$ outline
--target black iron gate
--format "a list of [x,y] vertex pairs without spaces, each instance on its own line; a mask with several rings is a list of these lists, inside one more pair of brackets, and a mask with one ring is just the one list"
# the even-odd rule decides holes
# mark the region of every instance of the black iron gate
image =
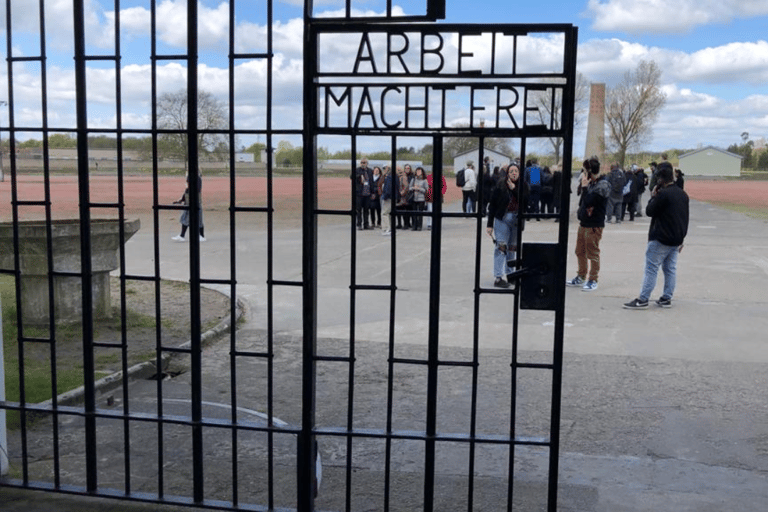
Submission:
[[[46,28],[39,32],[39,54],[15,54],[13,14],[19,3],[6,0],[8,124],[0,129],[8,138],[9,200],[2,211],[10,216],[2,273],[12,279],[16,305],[15,361],[19,398],[0,401],[0,409],[16,418],[7,445],[12,467],[0,485],[219,509],[295,510],[556,510],[557,504],[565,274],[577,32],[571,25],[452,25],[431,23],[443,16],[444,2],[428,0],[424,16],[395,16],[389,1],[381,17],[357,17],[350,1],[341,17],[314,17],[311,1],[304,6],[303,126],[279,120],[273,2],[266,3],[265,35],[256,51],[237,42],[238,2],[230,1],[226,121],[213,126],[201,122],[200,3],[188,2],[185,53],[161,52],[156,1],[148,2],[150,127],[124,127],[121,10],[115,1],[113,51],[94,53],[82,0],[73,1],[75,123],[70,125],[50,121]],[[406,214],[431,224],[431,230],[410,236],[395,226],[389,237],[356,228],[355,182],[347,178],[362,156],[379,155],[379,166],[420,165],[402,148],[424,143],[423,165],[439,185],[464,163],[443,161],[446,147],[459,141],[476,151],[480,179],[490,142],[503,141],[523,163],[534,141],[562,140],[562,197],[558,213],[527,213],[519,218],[517,264],[510,289],[494,288],[488,265],[493,254],[481,213],[466,213],[437,185],[432,210]],[[27,395],[32,367],[48,367],[51,395],[58,395],[65,330],[57,320],[65,282],[74,283],[80,297],[78,338],[82,352],[82,403],[35,402]],[[151,385],[131,379],[141,365],[132,366],[131,293],[140,284],[153,287],[153,374]],[[210,348],[201,293],[213,287],[233,298],[231,312],[213,331],[239,323],[238,297],[250,305],[244,325]],[[165,142],[183,135],[187,169],[201,169],[203,180],[188,179],[187,204],[176,205],[167,198]],[[165,89],[160,71],[178,60],[185,67],[184,124],[174,128],[159,122],[159,101]],[[180,346],[168,343],[165,281],[170,278],[188,282],[189,342]],[[58,221],[66,207],[55,191],[68,180],[76,185],[74,266],[63,265]],[[106,273],[115,279],[119,334],[106,342],[98,334],[99,306],[93,297]],[[114,75],[114,126],[105,129],[88,116],[97,95],[95,72],[103,65]],[[40,122],[20,123],[18,91],[31,64],[39,66]],[[132,179],[143,180],[152,205],[133,241],[132,204],[124,189]],[[102,217],[111,218],[116,265],[105,270],[95,255],[101,244],[97,228]],[[264,139],[264,169],[247,166],[238,156],[239,137]],[[281,171],[276,156],[283,140],[296,140],[304,150],[300,169]],[[63,134],[76,142],[74,174],[67,174],[51,143]],[[125,153],[130,138],[150,140],[148,168],[136,170]],[[44,325],[30,320],[29,273],[40,277]],[[264,99],[255,125],[240,120],[239,102],[256,93]],[[207,206],[206,192],[215,180],[227,181],[226,212]],[[238,90],[239,77],[251,65],[266,70],[258,92]],[[225,140],[226,158],[221,164],[207,162],[206,134]],[[169,245],[177,214],[188,212],[188,245]],[[280,203],[278,188],[301,178],[301,205]],[[114,165],[97,160],[94,137],[114,138]],[[42,254],[28,263],[26,225],[35,220]],[[334,165],[317,154],[329,146],[349,149],[349,160]],[[119,372],[99,381],[99,355],[115,356]],[[33,158],[19,147],[21,136],[43,139]],[[340,201],[321,187],[340,175],[345,179]],[[529,240],[530,222],[551,221]],[[51,23],[40,1],[39,26]],[[202,233],[202,217],[220,222]],[[182,368],[180,377],[164,380],[170,369]],[[184,261],[168,262],[184,246]],[[294,211],[301,210],[300,225],[291,226]],[[98,191],[107,180],[111,201]],[[265,192],[249,188],[261,178]]]

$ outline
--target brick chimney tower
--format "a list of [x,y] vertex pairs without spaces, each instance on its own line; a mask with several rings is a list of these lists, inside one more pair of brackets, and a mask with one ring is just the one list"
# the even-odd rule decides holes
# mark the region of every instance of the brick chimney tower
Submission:
[[590,101],[586,141],[584,158],[587,159],[594,155],[598,156],[601,162],[604,163],[605,133],[605,83],[592,83],[590,91]]

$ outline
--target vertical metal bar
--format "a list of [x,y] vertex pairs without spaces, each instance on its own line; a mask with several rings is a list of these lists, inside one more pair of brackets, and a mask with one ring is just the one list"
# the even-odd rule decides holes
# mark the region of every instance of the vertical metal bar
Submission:
[[189,171],[188,185],[190,194],[189,209],[190,251],[189,255],[190,271],[190,283],[191,389],[192,454],[193,458],[193,498],[195,503],[201,503],[204,499],[204,472],[202,412],[202,366],[200,268],[200,186],[198,108],[198,3],[193,1],[187,3],[187,64],[188,68],[187,83],[187,135]]
[[[18,180],[15,155],[14,122],[14,96],[13,67],[10,57],[7,62],[8,94],[9,150],[9,158],[11,181],[11,197],[13,228],[14,268],[14,276],[16,303],[16,309],[19,381],[19,402],[22,407],[19,411],[20,421],[20,433],[22,464],[22,477],[25,487],[29,482],[28,449],[26,403],[26,395],[24,363],[24,345],[22,341],[24,333],[24,327],[22,319],[21,270],[20,259],[18,193]],[[11,0],[6,0],[6,40],[8,56],[11,57],[13,53]]]
[[[236,267],[236,221],[235,208],[236,204],[235,171],[235,142],[236,144],[234,107],[235,101],[235,28],[236,24],[235,11],[235,0],[230,0],[229,5],[229,67],[228,71],[229,91],[228,117],[229,161],[230,166],[229,173],[229,213],[230,229],[229,233],[230,273],[230,325],[234,327],[230,328],[230,383],[231,409],[230,420],[232,425],[236,425],[238,421],[237,356],[236,314],[237,310]],[[239,489],[238,428],[231,428],[232,476],[232,504],[236,507],[239,503]]]
[[[45,205],[46,233],[46,247],[51,249],[53,245],[52,229],[50,173],[50,158],[48,144],[48,123],[47,80],[45,22],[44,0],[39,1],[39,21],[41,57],[41,96],[43,139],[43,177]],[[51,397],[57,396],[57,386],[58,378],[57,367],[56,332],[57,332],[54,308],[55,300],[53,279],[48,277],[49,332],[49,337],[51,369]],[[54,487],[59,489],[61,482],[59,438],[58,405],[57,400],[52,400],[52,436]],[[54,262],[49,249],[47,257],[47,276],[53,276]]]
[[[152,0],[150,10],[151,77],[152,169],[153,219],[153,256],[154,266],[153,270],[155,299],[155,366],[158,370],[162,367],[162,324],[160,279],[161,263],[159,237],[159,187],[158,176],[159,158],[158,154],[157,69],[157,18],[156,1]],[[157,441],[158,445],[157,454],[158,495],[161,500],[165,493],[164,486],[164,422],[160,421],[157,424]],[[162,419],[164,411],[162,396],[163,379],[157,378],[156,383],[156,415]]]
[[317,203],[316,139],[315,128],[317,124],[317,100],[313,85],[313,78],[316,73],[317,47],[315,43],[317,37],[311,17],[311,2],[307,1],[305,5],[304,52],[304,81],[303,96],[305,112],[303,131],[303,204],[302,211],[303,227],[302,231],[303,273],[302,293],[303,313],[302,378],[302,417],[301,432],[298,437],[298,460],[297,503],[299,512],[311,512],[314,508],[314,492],[313,488],[316,476],[313,447],[315,419],[315,404],[317,299],[317,221],[315,212]]
[[119,241],[118,249],[119,253],[120,299],[121,360],[122,372],[123,415],[124,491],[127,495],[131,493],[131,460],[130,437],[131,423],[129,419],[130,412],[128,366],[127,303],[126,295],[125,234],[124,182],[123,145],[121,59],[121,17],[120,0],[115,0],[114,28],[115,36],[115,90],[117,170]]
[[[387,434],[385,444],[385,468],[384,501],[383,508],[384,512],[389,512],[391,485],[392,441],[392,428],[394,393],[394,361],[396,294],[396,272],[397,268],[396,259],[396,239],[394,214],[390,211],[390,226],[392,230],[390,249],[390,283],[388,337],[388,360],[387,393],[386,430]],[[391,137],[391,157],[390,174],[392,193],[391,203],[394,207],[394,190],[399,184],[395,182],[396,176],[396,137]]]
[[350,240],[350,297],[349,346],[347,414],[346,458],[345,479],[345,508],[346,512],[351,512],[352,458],[353,445],[351,433],[353,426],[354,384],[355,329],[356,321],[356,280],[357,254],[356,250],[357,240],[357,232],[356,227],[358,206],[356,193],[357,183],[356,163],[357,155],[357,138],[352,135],[350,161],[351,165],[350,194],[351,213],[350,220],[351,235]]
[[[441,231],[442,227],[441,216],[434,218],[431,234],[429,309],[428,340],[426,436],[425,449],[424,510],[429,511],[434,510],[436,438],[437,420],[437,404],[439,361],[440,289],[441,266]],[[437,136],[433,148],[433,191],[439,188],[442,193],[442,138]],[[441,213],[440,202],[436,202]]]
[[[471,400],[470,423],[469,465],[468,472],[468,487],[467,500],[468,511],[471,512],[473,508],[474,494],[474,485],[475,465],[476,443],[475,439],[477,428],[477,402],[479,370],[479,336],[473,336],[473,350],[472,359],[473,357]],[[481,148],[484,146],[481,141]],[[440,154],[442,157],[442,150]]]
[[[272,283],[274,272],[273,258],[274,250],[273,165],[273,139],[272,135],[273,117],[273,67],[274,63],[273,42],[273,16],[274,0],[267,0],[267,68],[266,125],[267,135],[266,139],[267,193],[267,256],[267,349],[268,353],[267,368],[267,409],[269,418],[274,418],[274,291]],[[274,432],[270,429],[267,434],[268,446],[268,504],[270,509],[274,508],[275,495],[274,488],[275,481],[274,468]]]
[[79,202],[81,253],[82,312],[83,348],[84,402],[86,476],[86,489],[92,493],[97,490],[97,465],[94,373],[92,275],[90,216],[90,189],[88,159],[87,79],[86,78],[85,11],[84,0],[73,0],[74,22],[75,73],[76,95],[77,139]]
[[[548,511],[555,512],[557,508],[560,438],[560,430],[562,391],[563,347],[565,312],[565,295],[566,265],[560,265],[556,272],[556,281],[558,288],[557,306],[555,312],[555,325],[553,357],[551,411],[550,428],[550,444],[548,498]],[[573,26],[566,34],[564,48],[564,66],[567,78],[567,85],[563,90],[562,110],[564,133],[563,164],[563,178],[561,184],[561,200],[559,234],[560,261],[567,262],[569,208],[562,206],[570,204],[570,193],[575,93],[578,29]]]

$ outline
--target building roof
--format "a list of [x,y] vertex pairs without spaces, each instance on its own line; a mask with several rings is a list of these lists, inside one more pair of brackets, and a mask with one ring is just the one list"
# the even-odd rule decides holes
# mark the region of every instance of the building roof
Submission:
[[714,150],[732,157],[743,159],[744,157],[740,155],[724,150],[715,147],[710,145],[684,154],[678,157],[681,158],[688,157],[700,152],[708,150]]
[[[462,156],[479,151],[479,146],[470,150],[459,153],[453,156],[453,160],[459,158]],[[512,157],[504,153],[488,147],[484,147],[484,153],[491,152],[495,154],[501,155],[511,159]]]

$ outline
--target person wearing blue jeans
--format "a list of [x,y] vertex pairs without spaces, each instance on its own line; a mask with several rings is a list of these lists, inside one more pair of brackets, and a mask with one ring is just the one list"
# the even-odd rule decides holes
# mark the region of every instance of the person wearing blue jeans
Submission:
[[658,270],[661,265],[665,280],[662,295],[655,303],[662,307],[671,307],[676,283],[676,267],[678,255],[682,250],[684,238],[687,234],[689,219],[689,199],[686,193],[674,184],[673,169],[669,162],[662,162],[657,168],[658,185],[654,188],[645,213],[651,218],[646,255],[645,273],[640,294],[636,299],[624,304],[624,309],[642,309],[648,307],[650,296],[656,284]]
[[520,169],[512,163],[506,173],[502,171],[499,181],[493,189],[488,206],[488,217],[486,229],[489,236],[493,238],[495,246],[493,255],[494,267],[494,287],[507,288],[511,285],[511,278],[506,277],[513,272],[510,263],[514,266],[516,261],[518,216],[526,202],[528,189],[527,185],[520,177]]

